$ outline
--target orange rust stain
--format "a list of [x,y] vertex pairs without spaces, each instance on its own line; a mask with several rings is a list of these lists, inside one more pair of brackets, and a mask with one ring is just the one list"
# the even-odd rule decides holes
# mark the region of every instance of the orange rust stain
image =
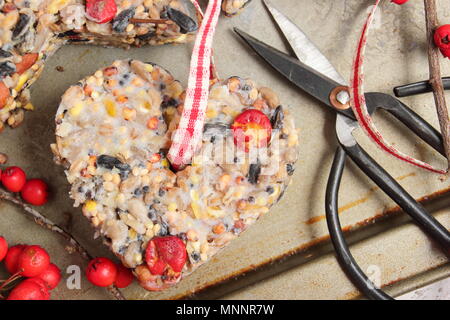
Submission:
[[[353,208],[363,204],[370,200],[371,195],[380,188],[376,186],[372,188],[360,199],[352,202],[351,202],[339,208],[339,214],[341,214]],[[310,225],[317,223],[326,219],[326,215],[320,215],[322,216],[317,216],[312,218],[305,222],[305,224]],[[394,180],[401,181],[402,181],[408,178],[416,176],[416,173],[411,173],[397,178]]]
[[370,195],[374,192],[373,191],[369,191],[363,198],[350,203],[340,208],[339,209],[339,214],[341,214],[346,211],[350,210],[352,208],[365,203],[366,202],[370,199]]
[[317,216],[312,218],[305,222],[307,225],[311,225],[319,222],[325,219],[327,217],[323,215],[321,216]]

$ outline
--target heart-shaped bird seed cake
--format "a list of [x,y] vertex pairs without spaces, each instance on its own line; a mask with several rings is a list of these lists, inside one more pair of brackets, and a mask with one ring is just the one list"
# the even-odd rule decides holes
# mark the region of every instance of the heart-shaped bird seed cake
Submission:
[[198,148],[191,165],[179,172],[172,171],[166,155],[181,115],[185,93],[183,87],[165,70],[157,65],[133,60],[115,61],[110,67],[100,70],[68,89],[64,95],[56,116],[56,143],[52,146],[57,162],[65,166],[68,181],[72,185],[70,194],[77,206],[82,205],[82,211],[124,265],[133,269],[142,286],[149,290],[162,290],[174,284],[203,264],[265,214],[282,196],[291,178],[298,155],[298,138],[293,119],[286,108],[281,106],[278,97],[271,89],[257,86],[253,81],[234,77],[224,81],[216,81],[211,84],[202,144]]

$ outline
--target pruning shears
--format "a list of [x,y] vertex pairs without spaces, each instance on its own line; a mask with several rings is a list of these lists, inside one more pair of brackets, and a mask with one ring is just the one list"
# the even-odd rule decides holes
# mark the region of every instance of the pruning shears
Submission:
[[[295,53],[296,58],[282,52],[260,41],[241,30],[235,28],[235,32],[263,59],[295,85],[324,104],[337,112],[336,131],[339,144],[332,167],[326,193],[326,203],[327,221],[332,241],[336,251],[339,262],[358,288],[369,298],[376,299],[393,299],[385,293],[374,286],[358,265],[351,254],[343,235],[338,213],[338,195],[347,156],[374,182],[406,212],[422,229],[429,237],[435,241],[444,249],[446,254],[450,254],[450,232],[430,214],[384,169],[359,145],[353,135],[359,125],[349,103],[349,90],[344,79],[301,29],[266,0],[263,1]],[[399,120],[425,142],[444,156],[442,135],[415,112],[395,97],[384,93],[373,92],[364,94],[370,115],[383,108]],[[408,86],[417,94],[427,92],[428,87],[422,83]],[[401,87],[400,92],[405,92],[405,87]]]

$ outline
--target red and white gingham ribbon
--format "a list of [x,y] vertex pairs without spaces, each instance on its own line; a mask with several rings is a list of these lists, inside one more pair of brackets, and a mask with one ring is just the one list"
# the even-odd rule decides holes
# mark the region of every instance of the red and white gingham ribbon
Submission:
[[377,0],[366,21],[359,41],[357,51],[352,70],[352,75],[350,83],[351,106],[361,127],[363,128],[365,132],[382,150],[399,159],[410,164],[435,173],[446,174],[446,171],[435,168],[427,163],[421,161],[411,157],[397,150],[393,145],[386,141],[380,132],[376,127],[374,122],[369,113],[367,107],[364,94],[364,76],[363,71],[364,55],[367,42],[367,38],[369,30],[374,18],[375,13],[379,5],[381,0]]
[[[168,158],[174,168],[177,169],[189,164],[202,138],[204,124],[209,92],[211,69],[212,46],[213,38],[221,9],[221,4],[222,0],[209,0],[207,8],[197,35],[191,59],[190,72],[183,113],[179,125],[172,138],[172,144],[168,154]],[[198,5],[195,0],[191,2],[199,9]]]

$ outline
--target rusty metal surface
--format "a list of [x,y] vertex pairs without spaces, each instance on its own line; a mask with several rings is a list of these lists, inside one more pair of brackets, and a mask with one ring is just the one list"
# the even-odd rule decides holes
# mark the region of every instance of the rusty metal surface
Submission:
[[[416,226],[408,224],[361,242],[351,247],[352,252],[361,267],[373,281],[383,287],[395,284],[405,279],[415,276],[418,270],[429,271],[448,265],[441,272],[450,272],[447,257],[428,240]],[[346,279],[333,254],[331,254],[303,266],[281,274],[270,279],[230,294],[224,297],[225,299],[250,300],[257,299],[355,299],[361,296],[355,287]],[[436,216],[441,223],[450,229],[449,210],[439,212]]]
[[[313,246],[327,238],[324,204],[325,187],[336,144],[334,131],[335,115],[292,86],[255,56],[232,32],[232,27],[236,26],[282,49],[286,46],[260,1],[254,0],[241,15],[232,19],[221,18],[215,42],[217,68],[222,77],[237,75],[252,78],[278,92],[282,103],[294,111],[301,138],[301,155],[294,181],[281,203],[251,229],[177,286],[162,293],[148,293],[135,285],[123,291],[127,297],[133,299],[169,299],[180,298],[300,250]],[[10,156],[10,164],[22,165],[31,176],[44,178],[51,183],[53,199],[40,211],[55,221],[68,227],[93,255],[110,255],[100,240],[93,240],[93,231],[77,209],[73,208],[67,193],[69,188],[61,168],[53,164],[49,144],[54,141],[54,126],[53,117],[62,94],[71,84],[116,59],[133,58],[155,62],[165,67],[186,85],[191,45],[124,50],[79,46],[65,46],[50,60],[44,73],[32,89],[32,99],[38,110],[27,114],[24,125],[16,130],[7,130],[0,135],[1,150]],[[421,2],[412,2],[402,8],[386,3],[371,35],[366,64],[367,90],[391,93],[393,86],[428,78],[423,11]],[[271,0],[276,5],[285,12],[308,33],[344,76],[349,76],[353,54],[358,32],[371,1],[346,0]],[[389,213],[396,205],[350,164],[344,178],[340,202],[343,225],[348,229],[368,224]],[[1,202],[0,232],[14,242],[38,243],[49,249],[56,263],[64,269],[70,265],[86,266],[76,254],[70,255],[64,250],[65,244],[58,236],[45,231],[23,218],[19,209]],[[438,176],[412,168],[384,155],[360,134],[362,144],[414,197],[423,199],[450,191],[450,181],[441,181]],[[384,114],[375,118],[381,130],[405,152],[444,167],[445,161],[395,123],[388,121]],[[424,272],[427,264],[438,265],[441,260],[420,246],[411,249],[414,259],[405,259],[406,270],[403,275],[407,277]],[[63,284],[54,293],[55,299],[106,299],[111,298],[104,290],[92,287],[84,279],[80,290],[67,290]],[[435,109],[431,94],[403,100],[438,128]],[[309,297],[321,298],[322,278],[318,277],[309,282],[299,276],[291,278],[298,282]],[[361,249],[358,257],[363,264],[372,261],[373,255]],[[330,289],[327,294],[345,298],[348,291]],[[386,280],[399,275],[395,269],[387,269]],[[450,12],[450,3],[440,2],[441,12]],[[336,282],[347,283],[345,276],[338,273]],[[421,234],[413,233],[412,240],[423,241]],[[450,64],[443,63],[445,74],[450,74]],[[313,271],[316,263],[319,269],[321,261],[314,261],[310,263]],[[55,71],[55,66],[64,66],[64,72]],[[270,298],[269,291],[258,296]],[[441,214],[448,222],[449,212]],[[381,254],[387,250],[380,248]]]

